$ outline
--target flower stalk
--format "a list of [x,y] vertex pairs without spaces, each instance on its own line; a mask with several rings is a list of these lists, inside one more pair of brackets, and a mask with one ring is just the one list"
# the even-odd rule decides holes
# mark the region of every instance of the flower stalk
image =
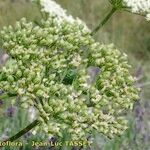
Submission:
[[34,121],[26,127],[20,131],[16,134],[9,138],[3,141],[5,142],[9,141],[12,142],[16,140],[25,134],[39,124],[39,122],[40,121],[36,120]]
[[107,15],[102,21],[103,22],[101,22],[95,27],[91,33],[91,35],[95,35],[98,30],[102,27],[103,27],[103,26],[110,18],[116,11],[117,10],[114,6],[109,13]]

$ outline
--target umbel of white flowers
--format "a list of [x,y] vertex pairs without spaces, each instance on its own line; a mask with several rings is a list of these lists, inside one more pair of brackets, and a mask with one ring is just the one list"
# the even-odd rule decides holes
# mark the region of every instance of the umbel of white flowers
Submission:
[[[121,135],[127,128],[127,122],[126,117],[122,114],[132,108],[134,101],[138,99],[138,89],[134,87],[134,78],[130,75],[129,70],[130,66],[127,62],[127,57],[125,54],[121,54],[113,45],[101,45],[93,39],[88,31],[84,29],[84,25],[80,24],[76,21],[72,23],[66,20],[60,22],[56,15],[50,15],[47,20],[43,20],[37,25],[31,22],[27,22],[23,17],[14,27],[10,26],[6,27],[0,32],[2,47],[9,55],[10,59],[0,71],[0,89],[8,93],[16,94],[20,101],[22,107],[27,107],[31,106],[37,109],[40,122],[39,130],[42,130],[52,136],[63,137],[64,130],[73,140],[85,139],[95,130],[102,133],[108,137],[112,138],[117,135]],[[90,77],[87,70],[92,66],[100,69],[92,82],[88,82]]]
[[52,0],[32,0],[30,1],[38,3],[41,7],[41,10],[39,11],[41,11],[48,14],[49,15],[54,15],[58,17],[56,18],[60,21],[58,22],[63,22],[61,21],[65,20],[71,23],[78,22],[78,24],[81,24],[85,26],[83,27],[87,30],[89,30],[85,23],[81,20],[79,18],[75,18],[72,16],[67,14],[67,11],[60,6],[59,4]]
[[140,13],[146,15],[146,18],[149,22],[150,18],[150,0],[123,0],[126,6],[127,5],[130,9],[131,7],[131,11],[135,13]]
[[[82,22],[79,18],[74,19],[71,15],[67,15],[67,11],[65,10],[58,4],[55,1],[51,0],[30,0],[33,1],[38,2],[41,6],[42,7],[41,11],[45,12],[51,15],[52,14],[57,16],[60,21],[66,19],[64,20],[68,20],[68,21],[73,23],[75,20],[82,24],[83,24],[83,20]],[[149,21],[150,19],[150,0],[108,0],[114,5],[116,6],[114,7],[120,7],[120,5],[124,7],[125,6],[129,7],[133,13],[142,13],[140,14],[145,15],[147,20]],[[84,23],[85,28],[87,28],[88,29],[86,25]]]

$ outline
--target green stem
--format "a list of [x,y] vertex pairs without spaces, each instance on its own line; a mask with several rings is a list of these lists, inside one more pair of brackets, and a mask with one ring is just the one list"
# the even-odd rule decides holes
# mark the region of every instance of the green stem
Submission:
[[5,140],[4,142],[9,141],[13,142],[14,141],[19,138],[23,135],[25,134],[40,123],[38,122],[40,121],[36,120],[34,121],[26,127],[13,136]]
[[102,21],[103,22],[101,22],[95,27],[91,33],[91,35],[93,35],[105,24],[114,13],[117,9],[113,7],[109,13],[107,15]]

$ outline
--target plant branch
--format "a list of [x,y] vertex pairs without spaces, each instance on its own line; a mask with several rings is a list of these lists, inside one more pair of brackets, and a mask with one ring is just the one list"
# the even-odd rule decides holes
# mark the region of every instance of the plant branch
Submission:
[[102,21],[103,22],[101,22],[95,27],[91,33],[91,35],[93,35],[106,23],[114,13],[117,9],[114,7],[113,7],[109,13],[107,15]]
[[13,136],[5,140],[4,141],[4,142],[11,141],[12,142],[19,138],[23,135],[25,134],[40,123],[38,122],[40,121],[36,120],[34,121],[26,127]]

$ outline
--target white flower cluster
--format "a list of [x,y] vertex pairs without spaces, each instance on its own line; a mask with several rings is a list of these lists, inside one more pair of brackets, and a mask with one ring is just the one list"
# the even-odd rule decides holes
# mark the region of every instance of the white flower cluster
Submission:
[[[50,15],[54,15],[57,16],[57,17],[61,23],[63,20],[70,22],[71,23],[79,22],[77,23],[80,24],[84,25],[85,29],[88,30],[89,30],[85,23],[81,20],[79,18],[75,18],[72,16],[67,14],[67,11],[60,6],[59,4],[52,0],[39,0],[39,4],[40,4],[42,8],[41,11],[45,12]],[[31,0],[36,2],[38,0]]]
[[123,0],[126,5],[131,8],[132,12],[137,13],[141,13],[147,16],[146,17],[146,18],[149,22],[150,20],[150,0]]

